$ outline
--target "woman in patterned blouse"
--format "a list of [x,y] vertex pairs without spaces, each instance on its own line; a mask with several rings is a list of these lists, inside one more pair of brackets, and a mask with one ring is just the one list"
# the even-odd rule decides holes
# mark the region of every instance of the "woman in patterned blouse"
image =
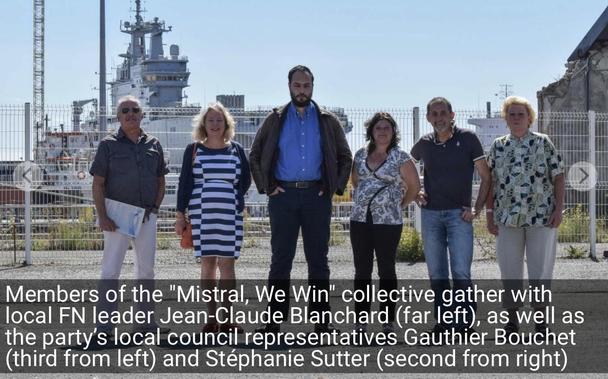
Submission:
[[[503,304],[509,312],[509,321],[504,328],[507,335],[519,332],[519,324],[516,311],[523,305],[522,301],[515,301],[511,291],[523,289],[523,270],[525,253],[530,286],[548,288],[552,276],[556,254],[557,238],[557,229],[562,220],[565,187],[563,162],[548,136],[528,130],[535,119],[535,113],[528,101],[522,97],[511,96],[506,99],[502,107],[502,114],[510,130],[510,134],[496,139],[491,146],[487,162],[492,172],[492,189],[493,197],[488,197],[486,216],[488,231],[497,236],[496,252],[502,280],[507,295]],[[548,329],[546,322],[540,322],[537,318],[534,331],[544,334]],[[545,307],[545,301],[536,301],[532,305],[536,311],[543,312]]]
[[[354,203],[350,221],[350,235],[354,258],[355,272],[355,290],[365,290],[371,283],[374,251],[378,262],[378,275],[380,279],[380,288],[388,291],[398,288],[395,267],[396,251],[400,238],[403,224],[402,208],[414,200],[420,188],[419,180],[415,166],[407,153],[398,147],[399,139],[396,122],[389,113],[379,112],[365,123],[367,146],[357,151],[354,158],[351,176]],[[366,332],[370,306],[369,301],[355,303],[355,309],[359,318],[356,329],[361,332]],[[394,331],[393,323],[395,314],[395,303],[388,301],[381,304],[381,309],[388,312],[388,322],[383,324],[383,333],[390,333]]]

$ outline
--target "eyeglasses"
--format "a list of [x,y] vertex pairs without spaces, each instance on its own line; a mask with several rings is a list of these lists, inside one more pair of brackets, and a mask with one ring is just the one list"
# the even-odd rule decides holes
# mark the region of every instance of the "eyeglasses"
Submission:
[[137,107],[131,107],[133,108],[126,107],[125,108],[121,108],[121,113],[124,114],[128,114],[129,112],[130,111],[134,113],[135,114],[139,113],[141,110],[141,108]]

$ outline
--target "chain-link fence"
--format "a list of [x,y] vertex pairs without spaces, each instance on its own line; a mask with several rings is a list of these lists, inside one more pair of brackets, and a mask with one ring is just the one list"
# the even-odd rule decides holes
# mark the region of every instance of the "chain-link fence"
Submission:
[[[110,131],[119,128],[115,116],[108,116],[107,132],[98,131],[99,115],[92,105],[47,107],[45,120],[31,120],[26,106],[16,106],[0,106],[0,213],[2,217],[0,240],[0,265],[20,263],[28,258],[37,263],[88,263],[99,260],[103,242],[102,234],[95,225],[95,214],[92,202],[92,178],[88,172],[98,143]],[[594,198],[590,191],[568,185],[565,217],[560,233],[560,242],[590,248],[590,237],[601,243],[607,239],[608,187],[606,180],[608,168],[608,114],[594,114],[592,124],[588,113],[554,113],[540,115],[537,129],[550,135],[564,159],[568,170],[575,162],[590,162],[593,150],[599,179]],[[189,257],[190,253],[180,252],[178,240],[173,231],[178,180],[184,149],[192,140],[192,120],[201,108],[191,106],[180,108],[146,109],[142,127],[161,141],[169,169],[165,199],[161,208],[158,227],[158,249]],[[337,115],[347,133],[347,139],[353,153],[366,145],[364,123],[377,111],[388,111],[398,123],[402,149],[409,151],[415,141],[433,129],[426,120],[424,108],[335,108],[328,108]],[[246,199],[245,230],[245,248],[269,244],[270,230],[265,196],[258,194],[254,185]],[[508,133],[504,120],[483,111],[456,111],[456,124],[460,127],[476,130],[486,151],[495,137]],[[241,143],[248,151],[258,128],[270,111],[270,106],[245,109],[231,109],[237,123],[235,140]],[[342,243],[348,249],[348,221],[352,205],[350,184],[344,196],[334,196],[332,242],[336,247]],[[483,218],[475,223],[479,245],[486,253],[492,251],[494,240],[485,230]],[[417,227],[415,206],[411,205],[404,212],[407,227]],[[589,129],[593,123],[595,136],[591,147]],[[32,161],[36,166],[23,166],[25,161]],[[477,176],[473,188],[479,186]]]

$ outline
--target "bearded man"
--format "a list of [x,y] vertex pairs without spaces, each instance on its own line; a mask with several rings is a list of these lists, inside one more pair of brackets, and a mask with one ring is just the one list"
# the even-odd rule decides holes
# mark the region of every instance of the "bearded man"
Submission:
[[[269,285],[288,290],[292,264],[296,251],[298,235],[301,227],[305,255],[308,266],[308,283],[319,289],[328,288],[330,273],[328,262],[328,248],[333,194],[343,195],[352,164],[352,156],[341,124],[335,115],[323,109],[312,100],[314,77],[309,68],[299,65],[289,71],[288,80],[291,102],[284,106],[273,109],[257,132],[250,153],[250,162],[253,178],[259,192],[267,194],[271,231],[272,257],[268,281]],[[289,295],[285,301],[270,301],[269,308],[280,315],[279,319],[284,320],[289,311]],[[311,301],[308,309],[321,311],[329,310],[329,301]],[[280,322],[271,322],[262,327],[258,332],[275,333],[280,332]],[[334,330],[332,323],[317,323],[314,329],[317,333],[330,332]]]

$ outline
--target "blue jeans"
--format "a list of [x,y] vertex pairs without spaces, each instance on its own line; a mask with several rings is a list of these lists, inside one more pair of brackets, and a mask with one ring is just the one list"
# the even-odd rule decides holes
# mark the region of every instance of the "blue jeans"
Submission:
[[[451,291],[450,276],[451,271],[455,289],[465,289],[472,286],[471,275],[471,268],[473,253],[473,224],[462,220],[462,209],[438,210],[430,210],[422,208],[422,233],[424,252],[432,288],[435,294],[435,317],[437,319],[438,307],[447,308],[442,300],[443,291]],[[472,312],[476,310],[476,302],[466,302],[462,304],[452,304],[452,308],[459,305],[464,306]],[[464,327],[463,322],[456,325],[445,325],[443,326],[460,328]],[[469,322],[472,317],[466,316]]]
[[[290,276],[293,260],[295,256],[298,237],[301,228],[305,255],[308,267],[308,281],[310,285],[320,289],[329,289],[329,282],[330,272],[328,262],[328,251],[332,205],[330,194],[326,193],[319,197],[320,184],[306,189],[286,188],[284,192],[269,197],[269,212],[271,228],[271,242],[272,256],[268,281],[270,286],[277,287],[285,290],[289,294]],[[271,301],[269,305],[272,312],[280,311],[285,319],[289,309],[289,298],[284,302]],[[309,310],[329,310],[329,303],[324,301],[310,301]]]

